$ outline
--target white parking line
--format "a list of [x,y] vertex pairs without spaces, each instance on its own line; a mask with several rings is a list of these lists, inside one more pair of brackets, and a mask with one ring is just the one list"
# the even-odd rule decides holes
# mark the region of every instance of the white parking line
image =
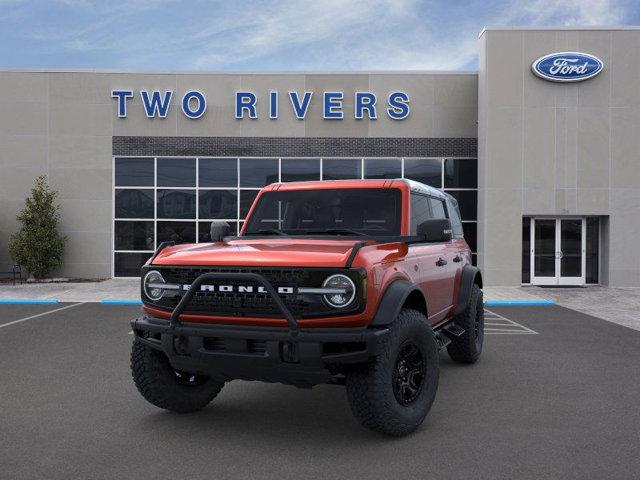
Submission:
[[52,310],[51,310],[34,315],[26,317],[16,320],[0,325],[0,328],[2,328],[26,321],[53,313],[68,309],[75,307],[84,303],[85,302],[81,302],[69,305]]
[[537,334],[539,333],[521,324],[515,322],[492,311],[485,309],[485,334],[504,334],[508,335],[521,334]]

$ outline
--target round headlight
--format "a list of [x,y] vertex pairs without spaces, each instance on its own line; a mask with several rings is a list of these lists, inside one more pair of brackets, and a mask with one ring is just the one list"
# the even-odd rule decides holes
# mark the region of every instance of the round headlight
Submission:
[[157,301],[161,299],[164,293],[164,289],[161,285],[165,284],[165,281],[159,271],[153,270],[147,273],[144,278],[143,283],[144,292],[147,297],[153,301]]
[[334,291],[323,295],[325,302],[332,307],[337,308],[343,308],[351,304],[355,298],[356,290],[355,285],[351,279],[347,276],[342,274],[336,274],[328,277],[323,284],[323,288],[335,290]]

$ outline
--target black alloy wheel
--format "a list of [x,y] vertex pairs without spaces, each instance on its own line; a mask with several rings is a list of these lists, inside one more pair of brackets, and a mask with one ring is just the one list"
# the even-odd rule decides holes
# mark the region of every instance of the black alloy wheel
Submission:
[[425,365],[422,351],[416,343],[411,340],[407,340],[401,347],[397,357],[393,373],[393,391],[396,399],[400,405],[407,406],[414,402],[420,395],[425,375]]

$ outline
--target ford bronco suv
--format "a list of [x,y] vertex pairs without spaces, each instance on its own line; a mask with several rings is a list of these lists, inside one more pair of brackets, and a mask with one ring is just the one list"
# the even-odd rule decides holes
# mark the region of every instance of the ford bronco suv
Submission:
[[229,236],[229,226],[223,222],[212,222],[210,243],[176,245],[163,243],[141,271],[143,315],[131,322],[134,335],[131,363],[134,382],[145,399],[158,407],[176,412],[195,412],[212,402],[227,381],[237,379],[279,382],[305,388],[324,383],[345,385],[352,412],[364,427],[392,435],[405,435],[420,426],[434,401],[439,379],[439,350],[446,348],[454,362],[476,363],[482,350],[484,325],[481,272],[471,264],[471,253],[464,239],[457,202],[451,195],[410,180],[347,180],[339,181],[284,183],[271,184],[260,191],[238,236]]

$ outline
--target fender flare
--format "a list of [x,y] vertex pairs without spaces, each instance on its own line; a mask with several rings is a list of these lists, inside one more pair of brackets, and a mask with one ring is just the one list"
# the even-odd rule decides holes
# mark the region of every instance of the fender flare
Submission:
[[423,296],[419,286],[404,279],[398,279],[389,284],[386,289],[378,306],[376,314],[370,324],[372,326],[383,326],[388,325],[394,322],[408,297],[412,293],[416,290]]
[[455,314],[457,315],[463,312],[467,306],[470,298],[473,285],[477,283],[482,289],[482,278],[480,270],[476,267],[471,265],[466,265],[463,269],[460,282],[460,287],[457,306],[456,307]]

